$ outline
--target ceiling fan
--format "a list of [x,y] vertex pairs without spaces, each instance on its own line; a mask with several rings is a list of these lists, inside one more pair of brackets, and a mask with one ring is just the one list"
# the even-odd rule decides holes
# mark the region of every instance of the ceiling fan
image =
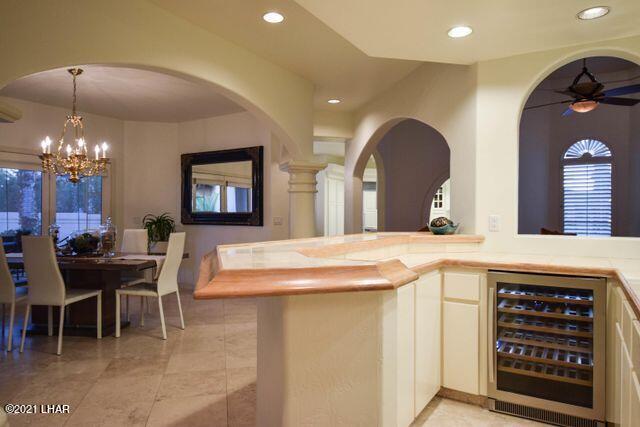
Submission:
[[563,90],[555,90],[554,92],[569,96],[573,99],[526,107],[525,110],[561,104],[570,104],[568,108],[563,112],[562,116],[568,116],[574,112],[585,113],[593,110],[600,104],[605,104],[623,106],[633,106],[640,103],[640,99],[624,98],[619,96],[632,94],[640,92],[640,84],[631,85],[605,90],[604,84],[600,83],[587,68],[586,63],[586,59],[583,59],[583,67],[581,73],[577,75],[570,86]]

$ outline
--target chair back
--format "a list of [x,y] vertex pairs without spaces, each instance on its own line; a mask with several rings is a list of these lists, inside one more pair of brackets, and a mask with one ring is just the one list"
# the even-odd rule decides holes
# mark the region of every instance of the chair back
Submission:
[[178,233],[171,233],[169,238],[167,251],[165,259],[157,281],[157,288],[160,295],[176,291],[178,288],[178,271],[183,258],[185,241],[185,232],[180,232]]
[[121,252],[125,253],[138,254],[148,254],[148,233],[146,229],[125,229],[123,233],[122,243],[121,248]]
[[23,236],[22,241],[24,265],[29,285],[28,300],[30,304],[37,305],[64,305],[66,293],[65,286],[57,261],[54,249],[52,238],[48,236]]
[[3,243],[0,237],[0,303],[10,303],[14,301],[15,295],[15,285],[9,268]]

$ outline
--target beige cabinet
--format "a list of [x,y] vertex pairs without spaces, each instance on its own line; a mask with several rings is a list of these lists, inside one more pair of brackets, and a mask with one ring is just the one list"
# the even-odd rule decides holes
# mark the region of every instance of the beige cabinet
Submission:
[[458,302],[443,301],[443,374],[442,378],[444,387],[473,394],[479,394],[479,361],[478,357],[479,347],[479,310],[478,305]]
[[415,391],[415,404],[414,415],[417,416],[438,392],[441,384],[441,275],[438,271],[420,277],[415,286]]
[[414,402],[415,378],[415,294],[416,284],[409,284],[399,288],[397,292],[397,324],[398,328],[397,347],[397,355],[398,359],[397,368],[397,418],[398,426],[407,426],[413,421],[415,404]]
[[619,285],[610,283],[607,320],[609,323],[608,327],[607,354],[608,359],[607,364],[608,383],[607,392],[607,421],[614,423],[623,427],[640,427],[640,385],[637,380],[640,372],[640,325],[633,310],[622,289]]
[[484,275],[479,273],[452,271],[444,272],[443,279],[442,328],[443,333],[442,346],[442,385],[447,388],[477,395],[486,390],[486,384],[482,384],[481,373],[487,371],[481,365],[481,361],[486,362],[486,346],[480,344],[487,340],[480,339],[486,335],[486,318],[482,315],[485,308],[483,294],[486,293]]

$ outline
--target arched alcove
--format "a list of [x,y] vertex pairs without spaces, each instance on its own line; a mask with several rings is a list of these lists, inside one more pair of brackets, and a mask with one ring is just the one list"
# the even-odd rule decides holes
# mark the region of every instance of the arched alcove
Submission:
[[[391,120],[374,133],[357,164],[354,176],[362,181],[364,171],[371,154],[376,153],[376,165],[380,164],[384,169],[384,180],[378,184],[384,195],[384,202],[378,204],[378,209],[384,211],[379,217],[383,222],[378,228],[388,231],[415,231],[425,226],[428,221],[431,204],[424,200],[432,200],[436,191],[449,176],[450,150],[445,138],[434,128],[419,120],[406,118]],[[369,157],[363,157],[368,153]],[[364,162],[359,161],[364,158]]]
[[[519,132],[518,234],[561,234],[593,236],[640,236],[640,225],[636,219],[640,214],[640,175],[635,167],[640,161],[640,108],[633,99],[639,98],[640,66],[625,59],[609,56],[590,56],[569,62],[550,73],[533,89],[526,102],[521,116]],[[605,161],[589,154],[589,158],[573,159],[564,158],[568,148],[580,141],[599,141],[611,150],[613,157],[606,159],[611,168],[607,179],[598,165]]]

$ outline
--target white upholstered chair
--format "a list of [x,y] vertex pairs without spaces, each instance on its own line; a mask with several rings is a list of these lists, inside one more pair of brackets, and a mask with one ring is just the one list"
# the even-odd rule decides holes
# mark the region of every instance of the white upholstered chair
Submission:
[[[140,254],[144,255],[148,254],[148,233],[146,229],[125,229],[123,233],[122,242],[120,252],[127,254]],[[139,283],[150,282],[154,279],[153,271],[150,269],[143,272],[137,272],[122,278],[122,286],[127,287]],[[125,300],[125,310],[127,322],[130,320],[129,301],[128,295]],[[149,312],[149,305],[148,301],[145,301],[147,305],[147,312]]]
[[20,352],[23,352],[26,332],[28,326],[31,307],[39,305],[48,307],[48,331],[51,336],[53,331],[52,318],[52,306],[60,307],[59,327],[57,353],[61,355],[64,326],[64,315],[66,306],[79,301],[93,297],[97,297],[97,338],[102,339],[102,291],[90,289],[71,289],[67,290],[59,268],[57,262],[52,239],[47,236],[23,236],[22,241],[24,265],[29,285],[29,289],[26,308],[20,348]]
[[158,298],[158,306],[162,329],[163,339],[166,339],[166,328],[162,301],[161,297],[175,292],[177,299],[181,325],[181,329],[184,329],[184,320],[181,305],[178,287],[178,271],[183,257],[185,241],[185,232],[171,234],[169,239],[166,257],[159,275],[157,281],[150,283],[138,283],[131,286],[116,290],[116,331],[115,336],[120,338],[120,299],[121,295],[145,297],[154,297]]
[[2,332],[4,336],[5,324],[5,305],[10,305],[9,318],[9,327],[7,343],[7,352],[12,350],[13,329],[14,325],[16,304],[21,301],[26,300],[27,296],[27,291],[26,287],[16,288],[8,264],[4,248],[1,237],[0,240],[0,304],[2,304]]

